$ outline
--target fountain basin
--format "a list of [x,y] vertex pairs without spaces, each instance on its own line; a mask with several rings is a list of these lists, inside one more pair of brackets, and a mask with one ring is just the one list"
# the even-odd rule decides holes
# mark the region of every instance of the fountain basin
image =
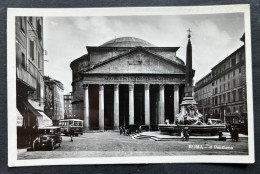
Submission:
[[212,125],[185,125],[167,124],[159,124],[158,127],[161,132],[176,133],[180,133],[181,131],[184,127],[188,127],[190,131],[189,130],[189,134],[205,134],[216,135],[219,131],[223,131],[222,132],[226,130],[226,126],[224,124]]

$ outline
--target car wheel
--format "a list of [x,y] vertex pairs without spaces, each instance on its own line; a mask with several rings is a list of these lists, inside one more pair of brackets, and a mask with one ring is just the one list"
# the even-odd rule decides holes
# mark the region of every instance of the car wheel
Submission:
[[38,141],[36,141],[35,144],[35,149],[36,151],[40,149],[40,145]]
[[59,147],[61,147],[61,143],[59,143]]

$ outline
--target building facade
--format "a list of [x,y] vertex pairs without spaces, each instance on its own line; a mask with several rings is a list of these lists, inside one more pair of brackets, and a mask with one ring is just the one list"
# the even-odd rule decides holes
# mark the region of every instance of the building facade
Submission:
[[73,97],[72,106],[75,117],[84,120],[84,126],[85,130],[105,130],[109,129],[114,130],[118,130],[120,126],[131,124],[142,125],[148,125],[164,123],[167,118],[171,124],[174,122],[174,116],[179,113],[179,105],[183,97],[185,80],[185,63],[175,55],[179,47],[157,47],[141,39],[130,37],[123,37],[114,39],[105,43],[100,46],[87,46],[88,53],[73,61],[70,66],[73,73],[73,80],[72,84],[73,90]]
[[24,144],[25,143],[29,144],[29,139],[31,139],[31,135],[32,131],[38,127],[44,126],[45,115],[43,114],[44,108],[44,83],[43,79],[44,73],[44,62],[43,55],[44,57],[43,40],[43,17],[16,17],[15,23],[16,25],[16,83],[17,109],[17,133],[18,143]]
[[71,94],[64,95],[64,119],[67,119],[74,118],[72,110],[72,100],[73,102],[72,98],[72,94],[70,93]]
[[64,91],[63,85],[60,81],[53,79],[48,76],[46,76],[44,77],[45,89],[45,98],[46,98],[45,102],[45,106],[44,110],[47,116],[53,121],[54,125],[58,125],[59,120],[64,119],[64,106],[63,89]]
[[198,104],[197,107],[199,111],[199,113],[203,114],[205,116],[204,118],[206,122],[207,120],[207,118],[211,116],[212,113],[211,108],[212,104],[211,106],[212,100],[211,101],[212,93],[212,83],[211,85],[212,79],[212,73],[210,73],[208,74],[196,83],[195,88],[195,93],[194,97]]
[[[245,45],[243,45],[211,69],[211,73],[197,82],[195,90],[197,100],[201,105],[205,107],[205,100],[204,93],[207,97],[207,101],[211,97],[211,110],[209,113],[214,117],[222,119],[224,122],[224,116],[227,115],[238,114],[236,113],[242,114],[246,114],[247,110],[246,97],[247,99],[246,86],[245,51]],[[244,34],[241,39],[241,41],[244,41]],[[211,89],[211,93],[209,90],[206,89]]]

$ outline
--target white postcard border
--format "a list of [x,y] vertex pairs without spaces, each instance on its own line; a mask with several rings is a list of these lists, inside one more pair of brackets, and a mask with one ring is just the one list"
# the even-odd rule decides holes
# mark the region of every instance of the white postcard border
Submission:
[[[235,5],[213,6],[200,6],[178,7],[146,7],[112,8],[57,8],[53,9],[47,8],[46,9],[40,8],[9,8],[7,16],[7,68],[8,116],[8,167],[25,166],[56,165],[66,165],[89,164],[122,164],[157,163],[254,163],[255,159],[254,138],[253,99],[252,72],[251,47],[250,9],[250,7],[247,3],[246,5]],[[16,117],[16,97],[15,93],[16,89],[16,72],[15,45],[15,16],[41,16],[45,17],[70,16],[128,16],[133,15],[137,16],[148,15],[180,15],[203,14],[230,13],[240,13],[238,12],[244,13],[245,30],[246,62],[247,97],[248,117],[248,143],[249,155],[199,155],[167,156],[157,156],[125,157],[102,157],[96,158],[92,157],[86,158],[71,158],[67,159],[63,158],[55,159],[41,159],[17,160],[17,146],[16,124],[14,124]]]

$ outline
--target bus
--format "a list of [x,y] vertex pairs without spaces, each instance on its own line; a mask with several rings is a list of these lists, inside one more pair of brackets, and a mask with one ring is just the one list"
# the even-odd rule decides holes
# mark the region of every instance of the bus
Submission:
[[59,127],[61,128],[61,132],[65,134],[65,135],[69,135],[70,133],[76,136],[78,136],[80,133],[82,136],[83,132],[83,120],[77,119],[66,119],[64,120],[60,120],[59,123]]

